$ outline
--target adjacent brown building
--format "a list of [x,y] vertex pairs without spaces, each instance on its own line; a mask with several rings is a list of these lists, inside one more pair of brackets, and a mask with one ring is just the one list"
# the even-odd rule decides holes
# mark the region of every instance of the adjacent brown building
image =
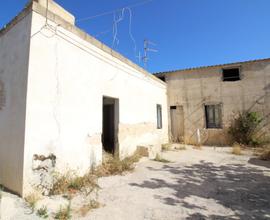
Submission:
[[228,144],[231,141],[227,134],[227,129],[234,115],[245,110],[255,111],[261,113],[264,117],[265,133],[269,131],[270,97],[270,59],[257,60],[227,64],[186,69],[158,73],[155,75],[167,83],[168,91],[169,123],[169,128],[171,141],[178,142],[183,142],[196,145],[199,141],[201,144],[218,145]]

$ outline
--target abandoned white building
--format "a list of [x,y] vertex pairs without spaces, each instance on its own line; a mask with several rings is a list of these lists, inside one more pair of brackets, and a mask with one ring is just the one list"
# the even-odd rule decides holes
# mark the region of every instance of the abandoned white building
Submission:
[[44,179],[40,172],[45,168],[46,172],[55,171],[64,172],[74,170],[81,174],[85,173],[90,167],[102,163],[103,150],[123,158],[132,154],[138,146],[148,146],[154,154],[159,151],[162,143],[177,142],[226,145],[230,141],[227,135],[227,128],[233,115],[243,110],[259,111],[267,119],[264,123],[269,124],[270,104],[270,59],[204,67],[158,73],[154,76],[79,29],[75,25],[75,17],[51,0],[32,0],[23,11],[0,31],[0,184],[21,195],[25,196]]
[[262,135],[266,135],[270,133],[269,127],[270,123],[270,59],[261,59],[252,61],[194,68],[157,73],[156,76],[166,82],[168,91],[169,120],[169,132],[171,141],[180,141],[191,144],[195,144],[222,145],[230,143],[230,139],[227,132],[227,129],[233,117],[239,113],[246,110],[259,112],[264,117]]
[[23,196],[29,193],[32,187],[39,183],[41,165],[46,162],[51,161],[51,166],[55,166],[56,170],[64,172],[69,169],[84,173],[93,165],[101,164],[103,150],[116,154],[121,158],[132,154],[140,145],[153,147],[152,151],[158,151],[163,143],[168,142],[167,107],[167,92],[165,83],[76,27],[74,16],[52,1],[40,0],[35,0],[30,2],[23,11],[0,31],[0,183],[9,189]]

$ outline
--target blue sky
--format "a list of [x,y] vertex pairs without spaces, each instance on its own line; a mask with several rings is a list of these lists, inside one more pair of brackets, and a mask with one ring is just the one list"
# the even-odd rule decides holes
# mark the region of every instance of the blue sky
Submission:
[[[150,72],[154,72],[225,63],[270,57],[270,0],[153,0],[145,4],[131,9],[132,13],[132,21],[131,30],[139,52],[143,53],[143,43],[144,39],[148,39],[157,44],[152,47],[158,50],[158,52],[149,53],[149,60],[147,68]],[[61,5],[76,16],[77,19],[88,17],[128,5],[140,2],[140,0],[78,0],[74,1],[62,0],[55,0]],[[112,46],[113,38],[113,33],[112,31],[114,14],[103,16],[76,24],[91,35],[101,34],[96,37],[108,46]],[[118,25],[118,32],[117,37],[120,43],[113,48],[139,65],[143,66],[143,62],[136,58],[134,52],[134,44],[129,34],[129,14],[126,9],[124,18]],[[1,27],[16,15],[26,4],[27,0],[11,0],[7,1],[3,1],[0,8],[0,25]],[[119,15],[119,11],[115,15]]]

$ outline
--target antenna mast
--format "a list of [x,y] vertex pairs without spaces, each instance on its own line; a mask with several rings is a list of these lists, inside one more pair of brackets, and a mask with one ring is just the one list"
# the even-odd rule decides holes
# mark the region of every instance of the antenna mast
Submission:
[[144,57],[143,55],[142,59],[144,63],[145,69],[147,66],[147,62],[149,61],[148,52],[158,52],[158,50],[150,48],[150,45],[155,46],[156,46],[156,44],[146,39],[144,41]]

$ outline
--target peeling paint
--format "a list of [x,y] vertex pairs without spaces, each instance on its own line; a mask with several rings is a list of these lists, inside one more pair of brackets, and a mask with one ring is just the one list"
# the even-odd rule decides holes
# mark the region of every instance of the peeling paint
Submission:
[[34,188],[38,190],[45,195],[49,195],[48,194],[53,184],[53,173],[55,172],[56,160],[56,156],[53,154],[49,154],[48,156],[35,154],[34,156],[33,154],[32,167],[33,174],[32,176],[32,180],[30,185]]

